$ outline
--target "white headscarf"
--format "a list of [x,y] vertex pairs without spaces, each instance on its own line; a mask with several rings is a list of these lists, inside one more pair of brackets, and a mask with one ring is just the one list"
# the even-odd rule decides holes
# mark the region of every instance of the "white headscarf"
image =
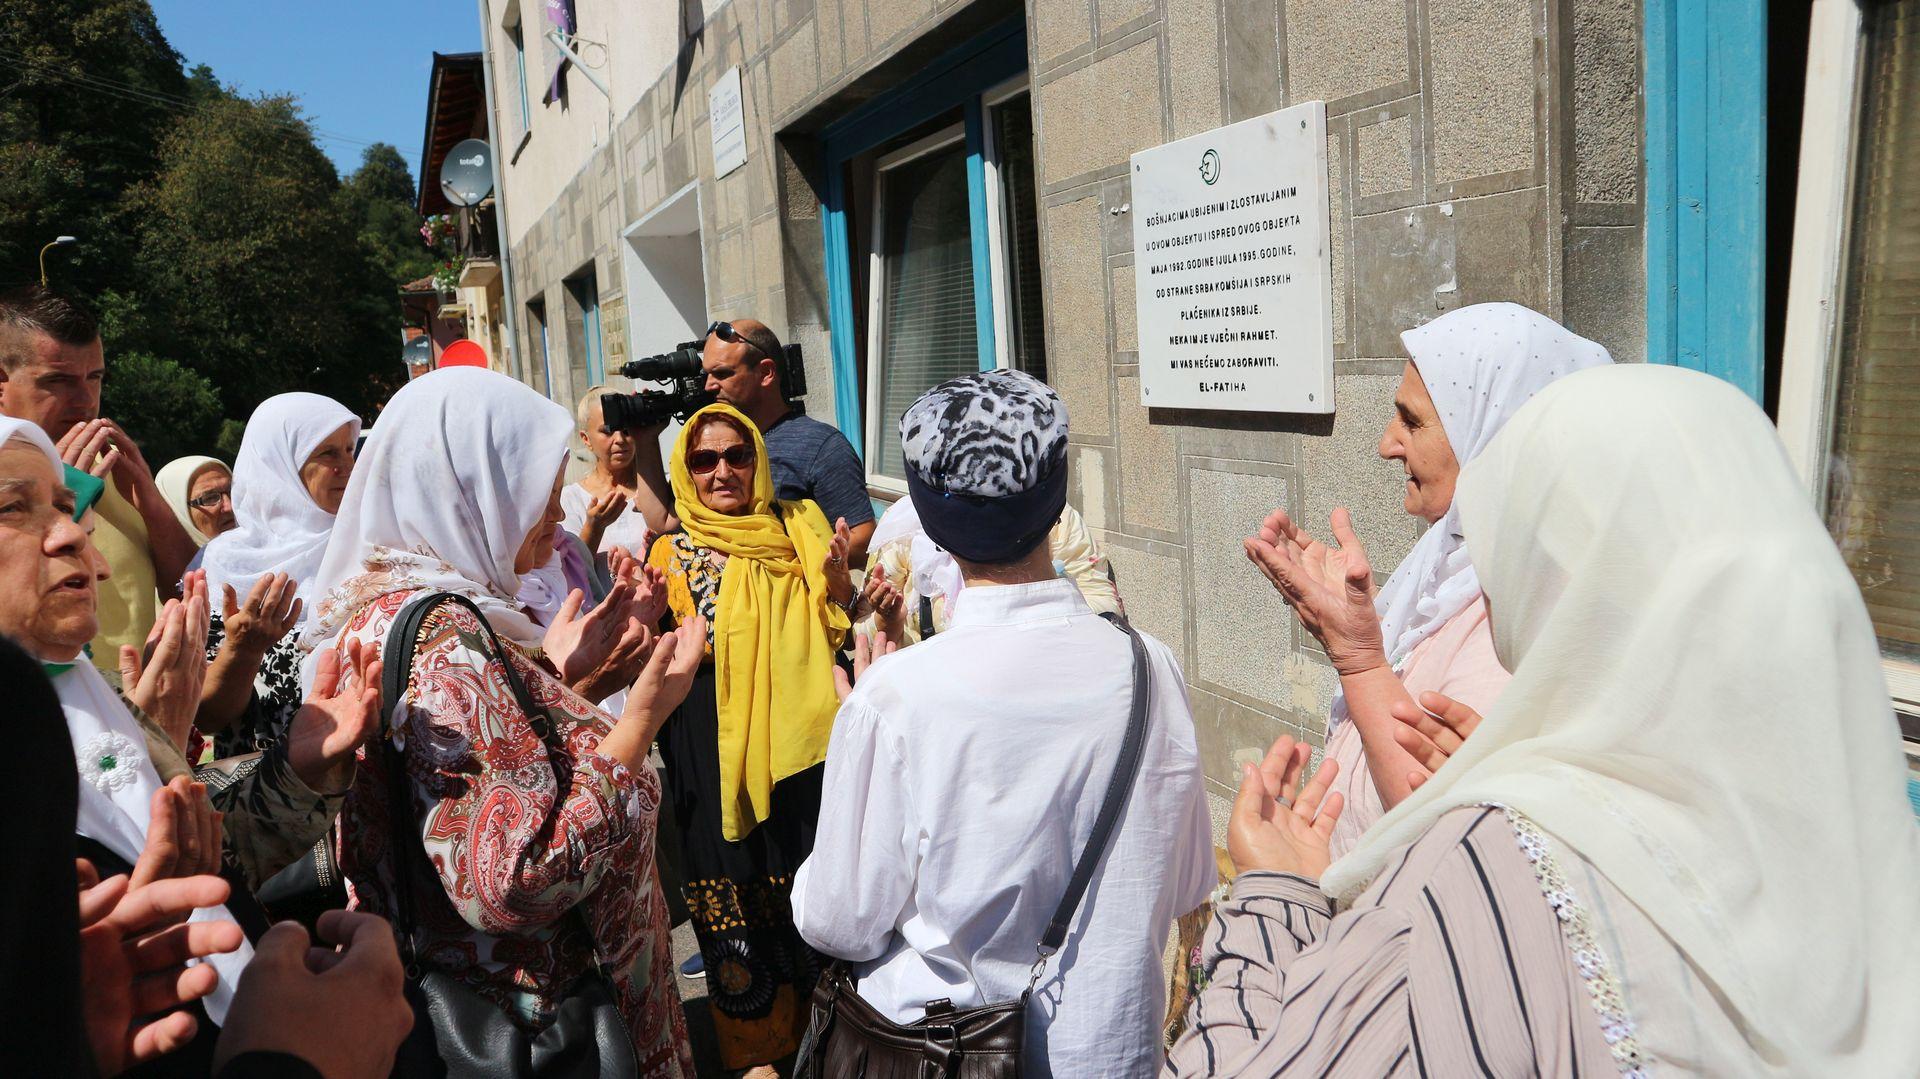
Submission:
[[204,546],[211,540],[193,520],[189,500],[193,480],[208,467],[216,467],[229,472],[225,463],[215,458],[206,456],[186,456],[171,461],[155,474],[155,483],[165,501],[196,546]]
[[965,587],[963,574],[953,556],[926,535],[911,498],[902,497],[883,514],[869,543],[869,549],[877,553],[889,543],[905,539],[910,542],[910,563],[915,593],[926,597],[945,597],[950,615]]
[[477,368],[452,368],[410,382],[391,399],[351,478],[313,591],[320,600],[301,643],[310,650],[328,645],[358,610],[381,594],[422,589],[451,591],[473,599],[502,637],[537,646],[543,633],[517,599],[522,577],[512,569],[518,550],[541,519],[564,461],[572,422],[565,409],[504,374]]
[[[1487,303],[1461,308],[1401,334],[1402,342],[1432,399],[1452,451],[1462,468],[1476,458],[1516,411],[1551,382],[1575,371],[1613,362],[1604,347],[1579,336],[1534,311],[1513,303]],[[1375,597],[1388,661],[1397,670],[1413,649],[1480,596],[1480,586],[1465,546],[1456,503],[1416,543]],[[1330,711],[1328,735],[1349,715],[1343,693],[1337,693]]]
[[[58,673],[48,670],[68,726],[77,765],[78,798],[76,832],[100,843],[131,865],[138,862],[150,822],[151,800],[162,784],[148,754],[145,736],[137,721],[91,663],[82,657]],[[221,978],[217,987],[202,1003],[216,1025],[223,1022],[240,975],[253,953],[244,941],[239,950],[210,959]],[[54,445],[35,423],[0,416],[0,447],[17,439],[43,452],[59,477],[64,467]],[[232,921],[225,906],[197,909],[192,916],[193,921]]]
[[311,588],[336,518],[316,503],[299,474],[313,450],[342,427],[350,427],[357,438],[361,420],[330,397],[296,391],[263,400],[248,421],[232,474],[235,528],[207,542],[203,561],[211,602],[219,604],[225,586],[231,586],[240,600],[260,577],[283,572],[297,583],[297,594],[310,615],[317,593]]
[[1493,802],[1522,812],[1591,863],[1647,915],[1725,999],[1757,1057],[1794,1076],[1910,1074],[1920,1057],[1920,920],[1920,833],[1904,797],[1904,766],[1872,626],[1859,592],[1764,415],[1735,388],[1702,373],[1660,366],[1625,365],[1578,374],[1545,390],[1461,477],[1456,498],[1490,607],[1496,653],[1514,677],[1480,726],[1445,766],[1383,819],[1321,881],[1327,894],[1349,900],[1448,809]]

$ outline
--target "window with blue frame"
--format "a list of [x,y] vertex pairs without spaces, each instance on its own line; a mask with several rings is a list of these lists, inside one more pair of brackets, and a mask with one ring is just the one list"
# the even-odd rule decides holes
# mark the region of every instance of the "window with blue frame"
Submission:
[[897,422],[911,402],[936,383],[972,371],[1010,366],[1046,377],[1031,123],[1023,26],[1017,22],[997,28],[948,53],[904,85],[833,124],[822,136],[827,191],[823,207],[838,424],[866,459],[869,483],[880,490],[905,491]]

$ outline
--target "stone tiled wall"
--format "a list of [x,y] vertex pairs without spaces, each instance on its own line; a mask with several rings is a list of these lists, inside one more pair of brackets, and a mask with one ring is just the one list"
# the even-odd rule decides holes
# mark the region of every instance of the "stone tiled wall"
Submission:
[[[1052,374],[1073,415],[1073,500],[1108,543],[1130,613],[1183,657],[1208,774],[1223,794],[1245,760],[1284,730],[1317,742],[1336,681],[1328,664],[1246,560],[1239,542],[1273,505],[1322,525],[1334,505],[1348,505],[1383,575],[1417,539],[1417,523],[1401,510],[1401,473],[1374,451],[1404,360],[1398,333],[1466,303],[1512,299],[1560,319],[1631,360],[1645,351],[1637,4],[1633,0],[1026,0]],[[623,195],[608,151],[588,164],[513,250],[519,302],[545,291],[558,354],[566,352],[559,281],[592,259],[598,269],[608,350],[625,347],[616,225],[699,182],[709,301],[716,317],[755,314],[807,349],[815,414],[829,415],[832,396],[817,170],[808,133],[1007,11],[1005,0],[736,0],[720,9],[618,127]],[[1328,102],[1338,414],[1330,418],[1146,410],[1139,402],[1127,155],[1145,147],[1314,98]],[[741,65],[749,163],[725,179],[712,180],[704,93],[718,71]]]

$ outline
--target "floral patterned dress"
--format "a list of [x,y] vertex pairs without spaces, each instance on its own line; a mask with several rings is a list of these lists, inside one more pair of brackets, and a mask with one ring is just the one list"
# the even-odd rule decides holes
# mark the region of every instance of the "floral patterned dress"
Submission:
[[[405,699],[394,718],[393,743],[404,755],[426,850],[439,879],[409,879],[420,960],[472,987],[529,1030],[544,1027],[567,990],[597,963],[608,972],[636,1044],[642,1076],[691,1077],[696,1073],[673,976],[667,914],[655,870],[653,843],[661,792],[652,766],[633,769],[595,752],[611,719],[567,689],[531,656],[506,642],[509,659],[568,755],[555,759],[516,701],[482,624],[466,608],[445,604],[428,617],[420,635]],[[342,862],[355,906],[391,917],[397,912],[386,753],[366,753],[342,814]],[[394,618],[414,592],[382,594],[347,622],[340,639],[380,648]],[[566,913],[578,906],[593,937],[589,940]]]
[[[301,653],[297,646],[298,630],[289,633],[268,650],[255,677],[254,692],[244,712],[226,729],[213,736],[213,758],[225,758],[269,749],[284,739],[294,716],[305,701],[300,684]],[[206,650],[207,662],[213,662],[224,643],[225,629],[221,612],[211,611]]]

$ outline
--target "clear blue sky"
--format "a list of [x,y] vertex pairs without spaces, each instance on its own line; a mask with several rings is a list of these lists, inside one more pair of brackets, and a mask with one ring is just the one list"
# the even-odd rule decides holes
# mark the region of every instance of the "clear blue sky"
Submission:
[[248,94],[289,92],[301,98],[308,120],[321,131],[320,144],[343,175],[358,167],[364,143],[385,140],[400,149],[417,181],[432,52],[470,52],[480,49],[478,4],[471,0],[151,0],[162,30],[188,66],[207,63],[221,82]]

